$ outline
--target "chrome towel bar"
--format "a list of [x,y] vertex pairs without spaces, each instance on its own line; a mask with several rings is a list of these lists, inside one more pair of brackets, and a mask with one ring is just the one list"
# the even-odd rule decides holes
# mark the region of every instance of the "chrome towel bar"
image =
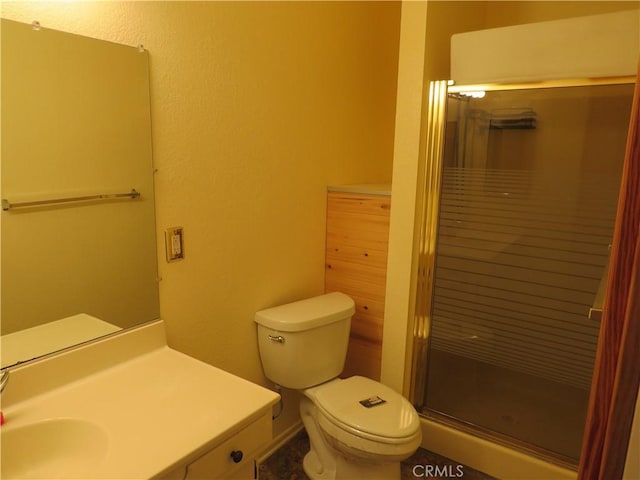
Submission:
[[27,207],[32,207],[73,202],[79,202],[99,200],[105,200],[121,198],[129,198],[134,199],[139,197],[140,193],[133,189],[131,191],[126,193],[104,194],[85,196],[61,198],[57,199],[33,201],[28,202],[14,203],[9,202],[7,199],[2,199],[2,210],[6,211],[11,209]]

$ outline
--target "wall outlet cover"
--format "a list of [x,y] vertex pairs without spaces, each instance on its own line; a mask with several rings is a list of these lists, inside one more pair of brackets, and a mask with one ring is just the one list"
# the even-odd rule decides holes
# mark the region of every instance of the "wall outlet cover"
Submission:
[[167,262],[172,262],[184,259],[183,232],[182,227],[172,227],[165,230],[165,242],[166,258]]

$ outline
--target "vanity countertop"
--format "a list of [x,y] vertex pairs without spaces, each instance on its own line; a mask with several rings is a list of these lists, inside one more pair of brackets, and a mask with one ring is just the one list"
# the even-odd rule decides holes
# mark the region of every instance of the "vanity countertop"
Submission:
[[[105,432],[108,439],[105,457],[91,467],[91,478],[106,478],[148,479],[162,474],[194,460],[270,410],[280,397],[276,393],[162,345],[89,375],[74,379],[58,387],[31,395],[4,408],[6,422],[2,432],[53,419],[73,418],[99,425]],[[6,391],[21,380],[13,377]]]

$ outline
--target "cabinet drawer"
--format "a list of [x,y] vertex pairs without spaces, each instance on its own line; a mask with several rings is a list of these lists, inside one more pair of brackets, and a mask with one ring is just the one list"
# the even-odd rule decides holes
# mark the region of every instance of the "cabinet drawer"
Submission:
[[[271,414],[266,414],[198,459],[188,466],[186,480],[238,479],[253,480],[253,464],[255,456],[258,450],[269,442],[271,438]],[[242,459],[236,462],[232,457],[232,452],[242,452]]]

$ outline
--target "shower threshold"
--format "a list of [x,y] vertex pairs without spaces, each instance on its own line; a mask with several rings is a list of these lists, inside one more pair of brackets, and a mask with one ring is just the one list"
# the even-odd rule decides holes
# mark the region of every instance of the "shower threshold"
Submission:
[[578,467],[578,460],[528,443],[518,439],[459,419],[443,413],[426,408],[418,411],[419,415],[430,420],[458,430],[468,434],[520,452],[530,456],[547,462],[554,465],[571,470],[577,471]]

